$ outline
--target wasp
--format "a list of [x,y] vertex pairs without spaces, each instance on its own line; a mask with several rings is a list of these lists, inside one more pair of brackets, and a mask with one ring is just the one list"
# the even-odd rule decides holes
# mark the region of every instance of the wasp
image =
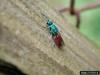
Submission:
[[46,25],[47,23],[47,27],[49,31],[50,35],[52,35],[52,38],[58,48],[61,48],[62,47],[64,43],[61,35],[57,26],[53,21],[43,14],[43,16],[45,16],[47,20]]

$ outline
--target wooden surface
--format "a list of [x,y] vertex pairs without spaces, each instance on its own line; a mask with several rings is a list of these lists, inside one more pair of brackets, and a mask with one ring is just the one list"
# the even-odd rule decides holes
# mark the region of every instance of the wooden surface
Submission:
[[[83,70],[100,70],[100,55],[99,57],[100,52],[99,49],[94,46],[91,41],[90,41],[85,37],[74,27],[64,20],[57,11],[53,10],[49,5],[49,4],[42,0],[0,0],[0,58],[9,62],[17,66],[24,72],[28,74],[29,75],[79,75],[80,71]],[[45,14],[50,18],[57,24],[61,34],[64,40],[65,44],[62,49],[57,49],[59,48],[55,47],[53,42],[47,29],[45,28],[46,26],[46,22],[41,14],[41,12]]]

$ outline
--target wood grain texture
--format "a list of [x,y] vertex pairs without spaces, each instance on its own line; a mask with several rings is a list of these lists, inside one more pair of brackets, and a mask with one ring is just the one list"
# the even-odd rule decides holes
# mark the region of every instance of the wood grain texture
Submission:
[[[63,19],[58,12],[57,12],[48,5],[49,4],[42,0],[0,0],[0,58],[9,62],[17,66],[22,70],[29,75],[79,75],[79,72],[82,70],[100,70],[100,55],[99,57],[100,52],[98,48],[94,47],[96,46],[92,44],[92,42],[82,35],[81,34],[79,31]],[[64,40],[65,44],[65,45],[61,50],[56,47],[53,46],[54,43],[53,42],[47,29],[43,27],[46,27],[46,22],[41,14],[41,12],[45,14],[50,18],[57,24],[61,34]]]

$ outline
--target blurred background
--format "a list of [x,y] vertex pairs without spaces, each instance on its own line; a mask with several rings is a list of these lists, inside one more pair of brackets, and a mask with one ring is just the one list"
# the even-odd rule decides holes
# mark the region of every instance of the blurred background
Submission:
[[[81,22],[80,29],[79,29],[82,34],[83,34],[88,38],[93,41],[96,45],[100,47],[100,8],[95,8],[97,9],[88,10],[82,13],[81,14]],[[69,7],[70,1],[71,0],[51,0],[52,6],[58,9],[62,8],[63,7]],[[100,0],[76,0],[76,4],[75,2],[76,8],[80,8],[85,5],[90,4],[88,3],[100,2]],[[69,21],[68,22],[72,23],[72,25],[73,25],[77,24],[75,22],[75,17],[70,15],[69,14],[68,12],[64,12],[63,14],[64,18],[67,18],[65,19]]]

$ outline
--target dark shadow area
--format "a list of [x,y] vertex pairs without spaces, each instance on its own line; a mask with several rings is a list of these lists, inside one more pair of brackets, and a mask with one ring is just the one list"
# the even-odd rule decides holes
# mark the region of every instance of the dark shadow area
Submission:
[[5,75],[28,75],[24,73],[20,70],[20,69],[12,64],[9,63],[1,59],[0,60],[0,73],[4,74]]

